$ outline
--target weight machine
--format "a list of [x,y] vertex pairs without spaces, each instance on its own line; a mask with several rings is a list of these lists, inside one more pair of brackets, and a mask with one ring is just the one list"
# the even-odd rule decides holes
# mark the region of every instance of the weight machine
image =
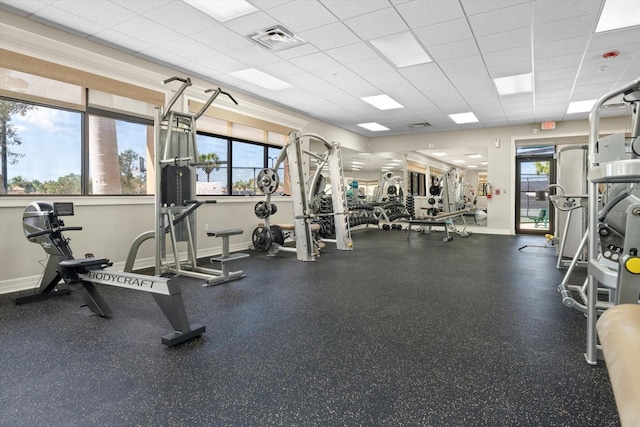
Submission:
[[[289,139],[272,168],[266,168],[260,171],[257,178],[257,186],[265,195],[265,200],[255,205],[254,212],[258,218],[265,221],[254,230],[252,237],[252,245],[254,249],[275,256],[279,251],[288,252],[296,252],[297,260],[314,262],[325,242],[335,243],[338,250],[351,250],[353,246],[350,235],[347,205],[342,166],[341,149],[339,143],[329,142],[316,134],[302,134],[298,131],[292,131],[289,135]],[[271,196],[279,186],[278,169],[285,160],[291,180],[294,223],[287,225],[270,224],[270,216],[277,211],[276,205],[271,203]],[[319,197],[325,186],[325,180],[321,173],[324,165],[328,165],[331,188],[332,212],[328,213],[321,212]],[[324,216],[334,217],[335,231],[335,239],[321,238],[317,235],[321,227],[318,221]],[[322,155],[302,149],[302,138],[308,138],[320,141],[327,150]],[[303,159],[303,153],[317,160],[317,167],[307,184],[306,175],[307,166]],[[287,236],[295,241],[295,248],[283,246]]]
[[[65,227],[61,216],[70,216],[74,214],[73,203],[52,203],[39,201],[30,203],[23,214],[23,230],[28,240],[41,246],[49,256],[39,284],[34,294],[15,297],[14,302],[18,305],[45,299],[54,296],[68,295],[72,290],[78,292],[89,310],[104,318],[113,312],[93,284],[102,284],[151,293],[157,303],[172,326],[174,331],[162,337],[162,343],[170,347],[199,336],[205,332],[205,326],[197,324],[190,324],[185,309],[179,285],[173,279],[107,270],[112,264],[107,258],[98,258],[88,253],[84,258],[76,259],[62,231],[82,230],[82,227]],[[58,288],[62,279],[67,288]]]
[[[163,108],[156,108],[154,124],[156,187],[155,192],[155,229],[141,234],[134,241],[130,250],[125,267],[125,271],[131,271],[140,245],[148,239],[155,238],[155,275],[168,273],[186,276],[205,280],[205,286],[217,284],[246,276],[242,271],[229,271],[227,263],[250,255],[242,253],[229,254],[229,240],[230,236],[244,233],[241,229],[218,230],[206,233],[210,237],[222,237],[222,256],[211,258],[211,262],[220,262],[221,270],[201,267],[197,265],[196,224],[196,209],[206,203],[216,203],[215,200],[200,201],[193,199],[196,195],[196,171],[198,167],[219,165],[227,162],[200,162],[197,148],[196,121],[220,94],[224,94],[237,104],[233,97],[219,88],[214,91],[210,89],[204,93],[213,92],[199,112],[195,114],[172,111],[173,105],[192,83],[190,79],[174,77],[164,80],[163,85],[176,80],[183,83]],[[187,258],[181,259],[178,242],[185,242],[187,246]],[[167,245],[171,250],[171,258],[167,256]]]
[[[614,304],[638,304],[640,297],[640,200],[640,131],[639,111],[640,103],[640,77],[629,84],[605,94],[596,102],[589,116],[589,142],[588,231],[584,238],[588,247],[586,294],[586,305],[587,327],[585,360],[594,366],[603,357],[596,330],[597,317],[604,309],[598,299],[599,288],[609,289],[609,303]],[[633,119],[629,138],[621,134],[599,137],[600,112],[606,102],[620,96],[631,107]],[[565,290],[559,289],[563,299],[567,296]],[[600,187],[607,189],[600,195]]]

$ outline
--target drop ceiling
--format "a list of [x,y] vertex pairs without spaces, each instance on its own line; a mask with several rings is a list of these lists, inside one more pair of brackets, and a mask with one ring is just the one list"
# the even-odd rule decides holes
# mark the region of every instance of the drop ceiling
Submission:
[[[239,18],[222,23],[180,0],[0,0],[0,8],[33,20],[172,68],[176,75],[190,74],[223,86],[225,90],[242,92],[368,137],[423,133],[583,119],[588,113],[566,114],[569,102],[594,99],[640,76],[640,26],[595,34],[603,0],[248,0],[258,10]],[[397,68],[373,47],[371,40],[408,31],[415,37],[433,61],[426,64]],[[258,31],[275,26],[284,27],[307,42],[288,49],[269,51],[251,39]],[[499,96],[493,79],[533,72],[533,92]],[[231,75],[252,67],[289,84],[282,90],[267,90]],[[360,98],[387,94],[405,107],[381,111]],[[480,119],[478,123],[455,124],[448,115],[472,112]],[[371,132],[356,125],[375,121],[390,130],[381,132]],[[626,115],[625,108],[609,108],[602,116]],[[640,0],[626,0],[630,10],[640,9]],[[611,51],[620,52],[615,58],[605,59],[602,54]],[[410,125],[425,122],[430,126],[414,127]]]

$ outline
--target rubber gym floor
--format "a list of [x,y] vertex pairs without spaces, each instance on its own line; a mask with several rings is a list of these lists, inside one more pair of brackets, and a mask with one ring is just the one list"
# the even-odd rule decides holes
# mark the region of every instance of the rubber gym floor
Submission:
[[564,273],[556,269],[555,249],[520,246],[545,244],[544,236],[504,236],[475,234],[444,243],[441,233],[405,235],[404,231],[371,229],[353,232],[355,250],[344,252],[327,247],[316,262],[297,262],[293,253],[281,253],[275,258],[256,252],[235,264],[247,274],[243,279],[204,289],[197,280],[181,278],[182,290],[191,321],[207,325],[203,337],[173,348],[162,346],[160,338],[170,326],[149,294],[99,285],[99,290],[115,312],[108,320],[91,314],[77,294],[23,306],[13,305],[10,295],[0,295],[0,426],[499,426],[617,426],[619,421],[604,362],[592,367],[584,361],[585,316],[562,305],[556,288]]

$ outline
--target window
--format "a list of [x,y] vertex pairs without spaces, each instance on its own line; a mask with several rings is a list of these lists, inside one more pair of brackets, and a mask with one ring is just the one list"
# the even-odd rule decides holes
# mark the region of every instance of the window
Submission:
[[140,123],[131,122],[96,114],[89,114],[88,126],[89,132],[89,194],[100,195],[134,195],[153,194],[154,190],[147,181],[147,166],[153,150],[153,126]]
[[211,162],[211,165],[199,167],[197,170],[196,195],[224,195],[228,194],[228,139],[202,134],[198,134],[197,139],[199,158],[199,162]]
[[82,113],[7,99],[0,99],[0,135],[2,139],[0,146],[2,185],[0,193],[17,195],[22,194],[81,194],[82,184],[81,178],[82,162]]

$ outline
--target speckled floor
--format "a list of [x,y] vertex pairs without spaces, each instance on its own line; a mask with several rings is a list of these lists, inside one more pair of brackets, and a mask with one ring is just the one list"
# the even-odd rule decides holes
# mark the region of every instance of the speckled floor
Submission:
[[245,279],[205,289],[191,279],[183,279],[182,288],[190,319],[208,327],[203,337],[170,349],[159,342],[169,325],[149,294],[103,286],[99,289],[115,312],[109,320],[90,315],[77,295],[16,307],[8,294],[0,297],[0,426],[522,426],[615,426],[619,423],[605,365],[588,366],[583,359],[585,320],[579,312],[563,307],[555,288],[563,276],[555,267],[555,249],[518,248],[527,244],[544,244],[544,237],[474,235],[443,244],[441,233],[414,235],[408,241],[401,230],[355,232],[355,251],[341,252],[327,248],[316,263],[297,262],[291,254],[281,254],[275,259],[256,252],[236,264],[248,274]]

